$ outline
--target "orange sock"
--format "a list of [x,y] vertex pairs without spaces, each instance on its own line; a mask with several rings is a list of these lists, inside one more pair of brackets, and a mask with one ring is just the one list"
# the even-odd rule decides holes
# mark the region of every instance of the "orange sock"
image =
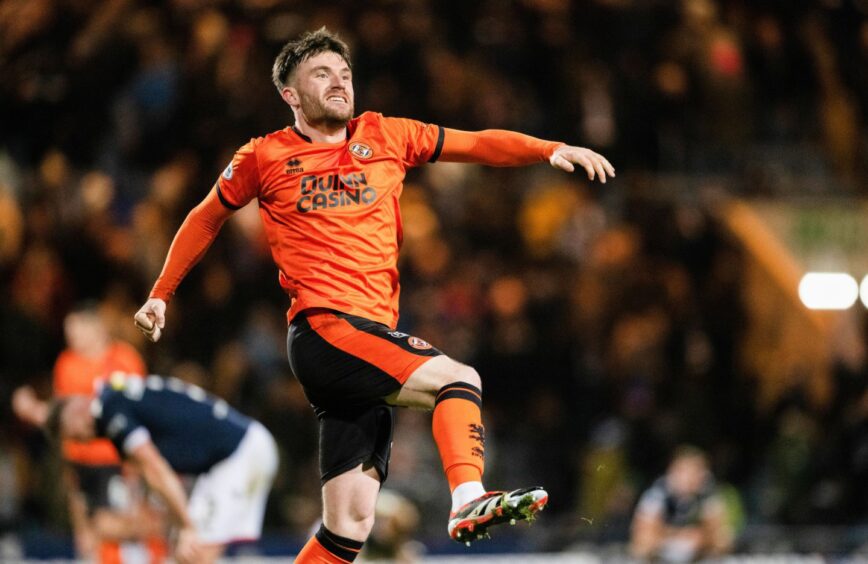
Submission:
[[98,562],[101,564],[122,564],[120,545],[116,542],[108,541],[101,541],[98,546]]
[[154,536],[147,539],[146,543],[150,558],[150,564],[163,564],[167,558],[168,552],[168,547],[166,541],[162,537]]
[[436,398],[432,424],[434,438],[438,448],[451,491],[464,482],[473,481],[481,482],[484,466],[484,429],[481,419],[481,390],[472,385],[462,382],[454,382],[441,388]]
[[295,559],[296,564],[344,564],[353,562],[361,549],[364,543],[336,535],[321,525],[315,536],[308,541]]

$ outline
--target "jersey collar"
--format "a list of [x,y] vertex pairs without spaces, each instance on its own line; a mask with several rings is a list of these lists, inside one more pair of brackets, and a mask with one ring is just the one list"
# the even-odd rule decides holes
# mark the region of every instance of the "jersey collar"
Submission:
[[[346,130],[346,140],[349,141],[353,134],[355,130],[355,125],[358,118],[353,118],[347,123]],[[311,138],[300,131],[295,124],[289,127],[293,132],[306,142],[312,144],[313,142]]]
[[308,143],[312,143],[312,139],[308,136],[304,134],[294,125],[291,125],[291,130]]

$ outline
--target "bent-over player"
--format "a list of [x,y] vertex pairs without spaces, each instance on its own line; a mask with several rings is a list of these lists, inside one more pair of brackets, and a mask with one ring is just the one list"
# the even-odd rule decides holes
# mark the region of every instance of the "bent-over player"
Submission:
[[[162,562],[166,551],[163,522],[160,515],[141,494],[137,477],[125,472],[115,448],[107,439],[96,439],[88,442],[64,441],[62,445],[63,475],[77,554],[81,558],[105,564],[123,564],[126,554],[147,551],[151,562]],[[54,398],[75,395],[94,395],[111,373],[118,371],[139,374],[147,373],[144,361],[133,346],[112,337],[98,302],[84,301],[75,305],[64,318],[64,334],[67,346],[59,355],[54,365],[52,387]],[[34,426],[43,427],[48,413],[48,403],[38,398],[34,389],[27,385],[15,390],[12,407],[19,418]]]
[[[267,499],[278,465],[277,447],[270,433],[258,422],[239,413],[222,400],[178,379],[155,376],[140,378],[116,373],[95,398],[79,395],[57,399],[52,407],[45,426],[49,436],[62,439],[89,440],[99,436],[110,439],[122,457],[136,465],[149,486],[162,497],[179,528],[175,556],[181,563],[202,564],[216,562],[229,542],[259,539]],[[196,480],[188,500],[179,475],[195,476]]]

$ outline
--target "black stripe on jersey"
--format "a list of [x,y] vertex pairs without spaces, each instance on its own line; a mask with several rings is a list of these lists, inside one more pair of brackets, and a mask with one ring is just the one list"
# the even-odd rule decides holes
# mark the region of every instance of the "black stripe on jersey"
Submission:
[[438,138],[435,149],[431,157],[428,162],[433,163],[437,161],[441,154],[444,140],[445,132],[444,128],[442,126],[438,126],[439,131],[438,134]]
[[305,141],[309,143],[312,143],[312,139],[308,136],[304,134],[294,125],[290,128]]
[[215,186],[217,193],[219,199],[222,204],[229,209],[237,211],[237,210],[241,209],[241,206],[237,206],[229,202],[224,196],[220,187],[219,182],[215,184]]

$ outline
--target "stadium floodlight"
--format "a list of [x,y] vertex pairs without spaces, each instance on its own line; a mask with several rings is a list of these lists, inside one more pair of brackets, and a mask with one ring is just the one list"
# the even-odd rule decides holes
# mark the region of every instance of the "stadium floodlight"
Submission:
[[[859,285],[851,275],[838,272],[808,272],[802,278],[799,285],[799,295],[802,302],[807,308],[817,310],[845,310],[851,307],[859,297]],[[863,281],[863,290],[866,285]],[[865,298],[863,292],[863,303]]]
[[868,274],[862,280],[860,286],[860,299],[863,305],[868,309]]

